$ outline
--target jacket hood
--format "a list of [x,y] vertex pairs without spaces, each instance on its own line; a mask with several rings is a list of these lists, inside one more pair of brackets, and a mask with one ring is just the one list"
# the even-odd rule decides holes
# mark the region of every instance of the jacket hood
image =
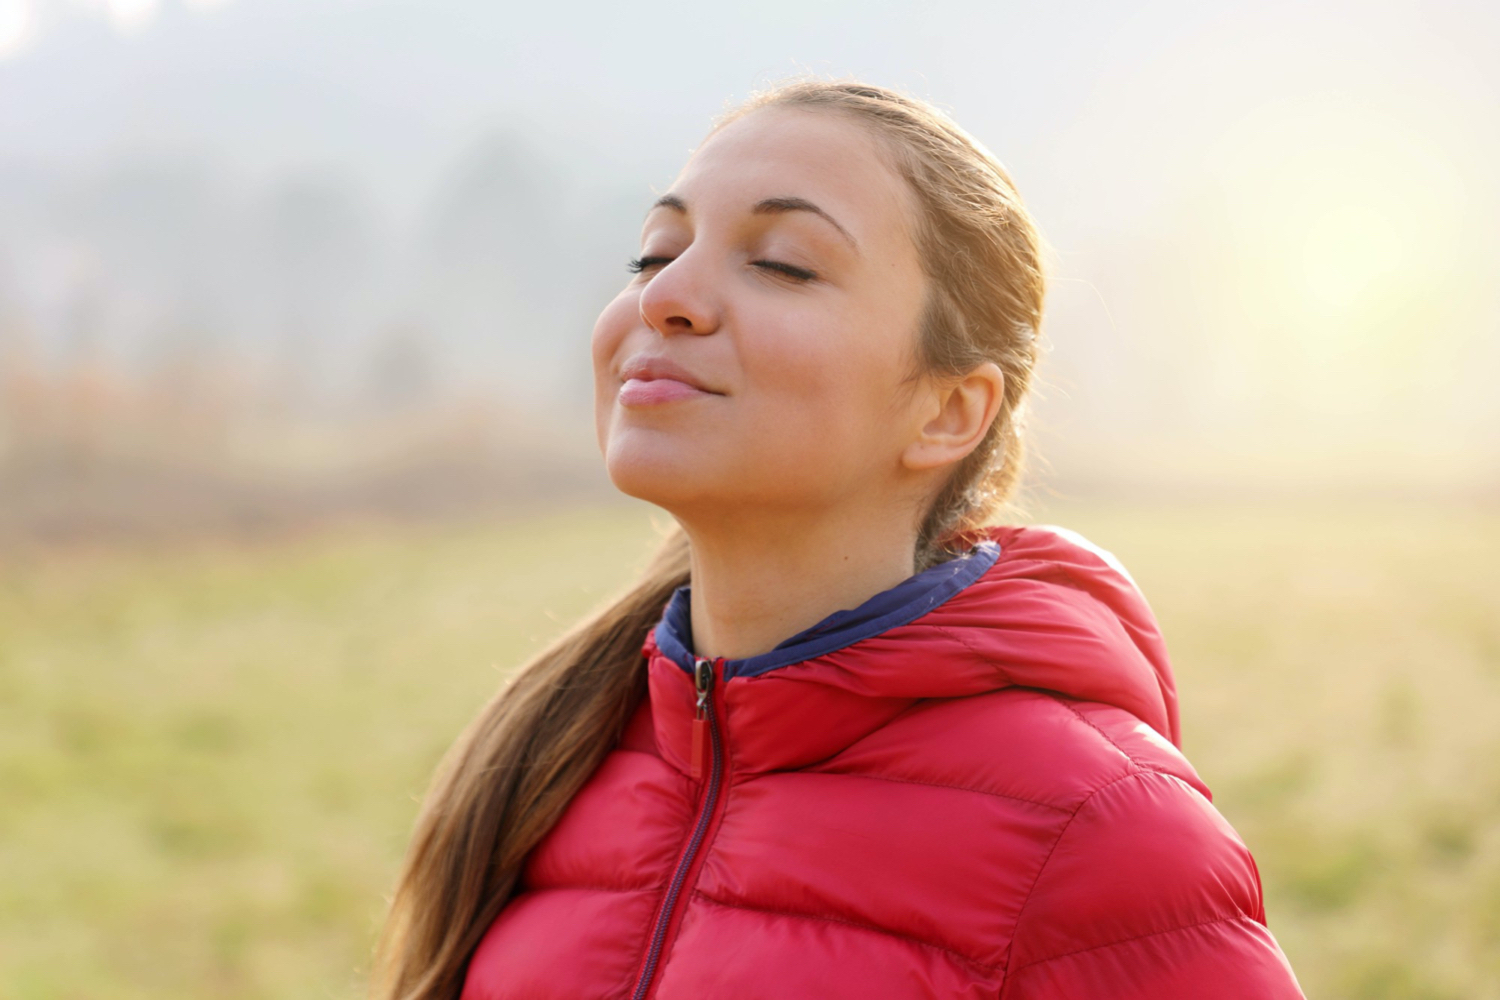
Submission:
[[[1004,526],[975,532],[969,553],[918,574],[852,610],[838,612],[758,657],[715,661],[731,757],[739,771],[802,767],[840,751],[921,699],[973,696],[1014,686],[1035,688],[1120,707],[1180,747],[1177,699],[1172,673],[1154,616],[1130,577],[1112,556],[1073,533],[1058,528]],[[685,770],[694,700],[688,587],[674,595],[644,646],[649,659],[650,698],[657,745],[665,758]]]

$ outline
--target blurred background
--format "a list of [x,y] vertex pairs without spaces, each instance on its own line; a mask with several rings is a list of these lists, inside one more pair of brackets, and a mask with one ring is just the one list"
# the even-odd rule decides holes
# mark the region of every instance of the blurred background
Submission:
[[1481,2],[1050,3],[462,4],[445,0],[0,0],[0,997],[356,997],[418,797],[438,756],[506,672],[639,570],[660,529],[649,510],[611,495],[591,440],[588,338],[595,315],[625,281],[643,213],[725,105],[790,74],[854,75],[935,101],[1005,160],[1054,249],[1046,361],[1034,419],[1035,460],[1023,516],[1073,526],[1126,561],[1161,617],[1180,677],[1186,750],[1260,863],[1272,926],[1311,997],[1500,998],[1500,229],[1500,8]]

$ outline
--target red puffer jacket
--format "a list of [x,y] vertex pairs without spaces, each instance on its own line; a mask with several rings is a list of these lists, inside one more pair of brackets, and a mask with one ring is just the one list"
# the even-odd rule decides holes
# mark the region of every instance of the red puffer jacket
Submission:
[[1303,996],[1265,922],[1258,873],[1246,846],[1210,803],[1208,790],[1180,752],[1176,697],[1161,639],[1145,601],[1112,558],[1063,531],[1009,526],[992,530],[970,554],[924,572],[851,611],[840,612],[761,657],[710,661],[691,656],[687,588],[677,593],[648,641],[649,693],[620,741],[527,862],[519,892],[494,922],[470,963],[463,999],[918,998],[1277,1000]]

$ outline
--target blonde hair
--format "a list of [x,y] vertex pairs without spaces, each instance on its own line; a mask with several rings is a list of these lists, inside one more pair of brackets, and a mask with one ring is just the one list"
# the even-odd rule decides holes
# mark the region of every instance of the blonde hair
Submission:
[[[542,839],[615,743],[646,689],[643,643],[674,589],[688,582],[689,544],[680,529],[666,539],[651,566],[626,592],[521,668],[462,734],[441,763],[417,821],[378,949],[373,995],[381,1000],[457,1000],[473,950],[514,891],[525,856]],[[1001,409],[981,444],[954,468],[920,525],[916,559],[919,570],[943,559],[954,540],[993,517],[1018,486],[1022,456],[1022,413],[1037,358],[1044,286],[1041,240],[1006,171],[996,158],[938,109],[894,91],[857,82],[796,80],[757,94],[718,120],[715,131],[758,109],[782,106],[843,115],[869,129],[913,191],[920,209],[913,234],[928,280],[916,360],[922,373],[956,377],[992,360],[1006,378]]]

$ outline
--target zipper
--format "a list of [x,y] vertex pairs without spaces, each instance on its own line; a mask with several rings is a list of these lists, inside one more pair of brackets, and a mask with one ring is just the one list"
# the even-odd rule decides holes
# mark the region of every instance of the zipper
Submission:
[[695,661],[696,710],[692,728],[692,778],[701,781],[704,752],[709,751],[709,773],[705,791],[693,832],[674,873],[655,924],[645,962],[631,999],[642,1000],[648,993],[658,965],[675,908],[689,872],[701,847],[719,799],[724,757],[722,739],[717,723],[713,694],[715,662],[699,656]]

